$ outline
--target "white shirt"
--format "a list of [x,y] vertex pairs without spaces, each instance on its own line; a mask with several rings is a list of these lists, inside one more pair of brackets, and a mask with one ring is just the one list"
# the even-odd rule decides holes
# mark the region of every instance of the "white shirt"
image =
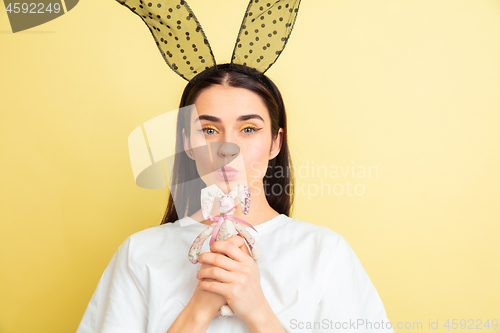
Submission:
[[[287,332],[393,332],[380,297],[353,250],[342,236],[328,228],[297,220],[282,214],[255,227],[257,233],[249,227],[245,227],[258,243],[262,251],[262,257],[258,262],[263,292],[270,306]],[[199,263],[195,265],[188,260],[188,251],[194,240],[207,226],[188,217],[184,217],[178,221],[157,226],[135,233],[126,239],[116,252],[104,272],[90,301],[76,333],[165,333],[188,303],[197,284],[196,272],[201,268]],[[246,323],[235,315],[224,318],[215,317],[208,328],[207,333],[232,332],[249,332]],[[201,252],[209,252],[208,239],[203,246]]]

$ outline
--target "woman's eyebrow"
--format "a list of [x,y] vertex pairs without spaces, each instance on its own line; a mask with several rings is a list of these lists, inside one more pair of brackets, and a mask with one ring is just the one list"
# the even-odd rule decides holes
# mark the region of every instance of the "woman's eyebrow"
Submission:
[[258,119],[259,119],[263,122],[265,122],[263,118],[260,115],[256,114],[246,114],[248,115],[243,115],[237,118],[237,121],[244,121],[257,118]]
[[[237,121],[244,121],[252,119],[259,119],[263,122],[265,122],[263,118],[260,115],[256,114],[249,114],[245,115],[242,115],[237,118]],[[219,123],[221,122],[221,119],[217,117],[209,115],[200,115],[199,117],[195,119],[194,123],[195,123],[200,120],[206,120]]]

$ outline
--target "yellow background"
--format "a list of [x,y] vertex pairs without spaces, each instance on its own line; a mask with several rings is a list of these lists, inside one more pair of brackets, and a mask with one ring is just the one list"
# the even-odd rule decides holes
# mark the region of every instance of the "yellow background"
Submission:
[[[344,236],[354,250],[380,294],[391,322],[422,322],[425,331],[429,321],[439,320],[442,333],[445,319],[500,320],[500,175],[500,1],[496,0],[356,0],[303,0],[295,27],[283,54],[266,74],[282,89],[288,113],[294,166],[338,166],[339,178],[327,177],[322,182],[345,185],[343,195],[312,195],[310,190],[322,180],[305,173],[298,181],[305,189],[297,197],[293,218],[327,226]],[[165,207],[166,191],[140,189],[133,181],[127,145],[128,134],[143,122],[177,107],[185,82],[165,64],[144,22],[114,0],[85,0],[63,17],[21,33],[12,34],[5,11],[0,12],[0,229],[0,333],[37,332],[75,332],[102,273],[119,245],[131,234],[159,224]],[[188,1],[204,28],[218,63],[229,61],[247,0],[193,0]],[[340,167],[362,167],[376,166],[379,174],[364,178],[340,173]],[[347,181],[364,186],[364,195],[347,195]]]

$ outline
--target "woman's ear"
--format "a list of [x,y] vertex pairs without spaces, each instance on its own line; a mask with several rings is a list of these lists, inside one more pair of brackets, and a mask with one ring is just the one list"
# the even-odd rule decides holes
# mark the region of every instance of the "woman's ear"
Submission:
[[284,129],[280,128],[276,136],[272,141],[269,159],[270,160],[274,159],[279,153],[280,152],[283,138],[283,130]]
[[186,136],[185,131],[185,129],[182,130],[183,143],[184,149],[188,157],[194,160],[193,149],[192,151],[191,146],[189,140]]

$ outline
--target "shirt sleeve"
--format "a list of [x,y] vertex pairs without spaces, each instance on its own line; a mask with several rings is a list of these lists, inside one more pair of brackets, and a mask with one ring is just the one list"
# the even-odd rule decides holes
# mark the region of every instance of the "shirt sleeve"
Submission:
[[387,318],[384,306],[374,286],[356,255],[345,239],[337,233],[338,239],[335,243],[331,259],[333,263],[329,268],[329,272],[325,275],[326,279],[320,302],[316,311],[315,320],[319,327],[312,332],[329,332],[333,331],[350,332],[382,332],[386,333],[393,332],[392,325]]
[[130,242],[129,237],[117,250],[104,272],[90,301],[78,328],[76,333],[145,333],[147,330],[148,318],[147,320],[148,306],[147,296],[144,286],[144,279],[136,273],[138,271],[131,259]]

